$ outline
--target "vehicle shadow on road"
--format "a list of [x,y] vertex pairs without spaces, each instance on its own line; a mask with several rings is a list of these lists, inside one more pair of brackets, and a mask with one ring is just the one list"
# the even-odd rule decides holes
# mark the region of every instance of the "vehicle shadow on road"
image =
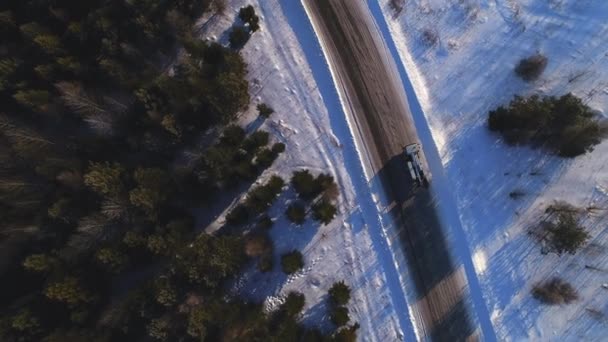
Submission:
[[470,315],[472,303],[468,295],[469,291],[466,278],[462,273],[462,265],[445,236],[451,232],[445,230],[438,215],[437,203],[430,190],[415,184],[408,170],[404,154],[392,157],[377,174],[372,181],[390,192],[387,197],[393,199],[392,203],[382,203],[384,208],[391,208],[384,213],[384,220],[392,220],[399,229],[391,234],[392,241],[402,247],[410,277],[415,289],[412,303],[424,319],[426,334],[439,340],[449,336],[454,340],[464,340],[476,332],[476,318]]

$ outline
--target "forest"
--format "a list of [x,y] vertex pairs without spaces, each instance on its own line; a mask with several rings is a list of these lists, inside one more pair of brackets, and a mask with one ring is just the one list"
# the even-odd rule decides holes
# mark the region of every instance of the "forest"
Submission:
[[[228,296],[225,283],[236,276],[246,264],[258,259],[260,271],[270,269],[263,230],[273,225],[265,213],[286,182],[274,176],[266,184],[255,187],[228,219],[230,227],[213,236],[196,230],[193,210],[203,210],[221,195],[234,194],[235,187],[252,184],[287,148],[282,143],[272,143],[267,131],[247,132],[236,124],[238,113],[251,106],[246,64],[239,52],[261,23],[252,6],[242,9],[227,46],[197,38],[192,25],[204,14],[221,16],[227,6],[220,0],[4,0],[0,4],[0,215],[4,224],[0,227],[0,341],[355,341],[357,324],[349,325],[345,305],[351,293],[343,283],[333,291],[342,294],[332,318],[340,329],[328,334],[297,322],[305,300],[301,294],[291,293],[276,313],[265,313],[260,304]],[[301,170],[291,181],[303,200],[288,213],[294,222],[302,222],[310,205],[314,219],[327,225],[335,215],[335,183],[330,175],[313,176]],[[268,118],[274,111],[266,105],[257,105],[261,117]]]

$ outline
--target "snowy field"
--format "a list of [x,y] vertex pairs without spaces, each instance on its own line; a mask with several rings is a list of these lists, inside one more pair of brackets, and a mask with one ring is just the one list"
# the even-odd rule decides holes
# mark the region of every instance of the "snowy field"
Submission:
[[[253,265],[234,283],[233,292],[257,301],[264,301],[269,311],[275,308],[289,291],[300,291],[306,296],[306,304],[302,318],[305,323],[333,329],[328,315],[327,290],[336,281],[344,280],[353,290],[353,297],[348,305],[352,321],[360,324],[359,336],[366,341],[389,341],[414,340],[414,335],[400,276],[384,232],[382,220],[376,205],[378,195],[367,182],[361,162],[328,68],[305,12],[298,0],[264,0],[254,1],[232,0],[224,15],[200,19],[200,36],[227,44],[227,36],[241,6],[253,4],[261,18],[261,30],[255,33],[241,52],[249,65],[250,88],[253,100],[249,110],[241,116],[241,124],[250,131],[258,128],[270,132],[273,140],[286,143],[287,150],[258,181],[263,181],[273,174],[278,174],[288,181],[293,171],[306,168],[315,173],[328,172],[335,176],[341,190],[339,201],[339,215],[329,226],[321,226],[309,219],[302,227],[293,226],[283,215],[287,205],[297,197],[292,190],[285,191],[270,211],[275,223],[270,232],[274,242],[275,266],[273,272],[262,274]],[[306,265],[302,271],[288,277],[280,271],[280,254],[299,248],[304,255]],[[255,104],[265,102],[275,109],[275,114],[265,121],[258,119]],[[221,225],[230,207],[226,209],[207,230],[212,231]]]
[[[598,146],[593,153],[567,160],[548,156],[541,151],[507,147],[485,127],[488,111],[511,100],[514,95],[559,95],[572,92],[603,116],[608,104],[608,2],[596,0],[405,0],[398,16],[390,6],[391,0],[374,0],[379,3],[400,58],[408,74],[431,131],[454,194],[476,272],[498,340],[517,341],[527,340],[544,341],[601,341],[608,335],[608,288],[608,236],[607,224],[608,203],[608,141]],[[582,220],[592,237],[589,244],[574,256],[542,255],[540,246],[529,237],[528,230],[540,220],[546,207],[559,199],[585,209],[593,207]],[[581,298],[572,305],[553,307],[541,306],[530,296],[530,289],[535,283],[558,275],[569,281],[578,291]],[[548,57],[550,63],[541,78],[533,83],[525,83],[512,72],[519,60],[538,52]],[[523,198],[513,199],[508,195],[514,191],[523,191]]]

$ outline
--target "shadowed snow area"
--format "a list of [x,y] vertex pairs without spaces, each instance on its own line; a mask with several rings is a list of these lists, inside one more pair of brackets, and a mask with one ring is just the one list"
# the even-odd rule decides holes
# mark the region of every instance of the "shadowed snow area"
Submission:
[[[498,339],[515,341],[528,340],[603,340],[608,332],[608,291],[602,286],[608,282],[608,232],[605,219],[608,212],[608,142],[601,143],[591,154],[568,160],[549,156],[542,151],[507,146],[486,129],[487,111],[509,102],[514,95],[561,95],[571,91],[603,116],[608,101],[608,3],[603,1],[557,0],[467,0],[451,2],[441,0],[409,1],[378,0],[430,127],[456,201],[479,281]],[[546,207],[557,200],[564,200],[582,208],[595,207],[582,222],[592,235],[589,244],[574,256],[542,255],[540,246],[527,235],[528,229],[537,223]],[[558,275],[572,284],[580,294],[580,300],[567,306],[543,307],[529,295],[532,284]],[[548,58],[548,67],[539,79],[529,84],[521,80],[512,72],[519,60],[539,52]],[[508,195],[514,191],[522,191],[524,196],[515,200]],[[390,3],[403,4],[402,10],[396,14]]]

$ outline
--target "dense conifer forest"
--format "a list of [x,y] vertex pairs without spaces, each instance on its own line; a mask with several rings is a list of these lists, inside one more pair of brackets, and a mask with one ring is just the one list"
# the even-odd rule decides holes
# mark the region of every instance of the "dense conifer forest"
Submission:
[[[347,341],[356,339],[357,324],[328,336],[298,323],[297,317],[306,299],[296,293],[274,314],[263,313],[261,305],[226,295],[226,284],[254,257],[265,256],[259,263],[268,269],[267,247],[268,241],[260,232],[273,224],[264,213],[285,184],[280,177],[272,177],[268,184],[255,188],[233,218],[235,225],[254,224],[250,232],[233,228],[211,236],[195,229],[194,210],[204,209],[221,194],[229,194],[237,186],[250,184],[287,149],[282,143],[271,144],[268,133],[261,131],[247,133],[235,124],[238,113],[250,106],[246,64],[237,51],[261,25],[253,8],[243,9],[228,47],[194,37],[193,23],[204,14],[221,15],[226,5],[216,0],[5,0],[0,3],[0,254],[0,340],[5,341]],[[313,204],[317,221],[327,223],[335,216],[335,209],[323,193],[336,187],[330,176],[322,175],[309,193],[322,198]],[[265,118],[274,111],[265,105],[258,107]],[[305,213],[297,212],[298,223]]]

